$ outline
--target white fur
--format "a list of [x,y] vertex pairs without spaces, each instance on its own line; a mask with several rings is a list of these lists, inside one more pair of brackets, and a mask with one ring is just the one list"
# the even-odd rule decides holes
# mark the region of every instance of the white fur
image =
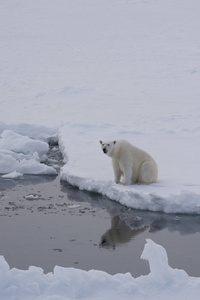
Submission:
[[105,154],[106,154],[112,158],[112,162],[114,173],[116,183],[119,183],[122,176],[124,177],[124,184],[127,185],[138,183],[149,184],[157,181],[158,175],[158,170],[157,165],[153,158],[146,152],[134,146],[125,140],[116,140],[112,141],[106,141],[104,142],[100,141],[103,150]]

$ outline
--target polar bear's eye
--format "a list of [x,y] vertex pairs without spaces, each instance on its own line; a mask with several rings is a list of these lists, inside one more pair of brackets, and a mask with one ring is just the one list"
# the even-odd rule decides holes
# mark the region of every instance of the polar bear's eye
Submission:
[[106,145],[109,146],[110,146],[110,144]]

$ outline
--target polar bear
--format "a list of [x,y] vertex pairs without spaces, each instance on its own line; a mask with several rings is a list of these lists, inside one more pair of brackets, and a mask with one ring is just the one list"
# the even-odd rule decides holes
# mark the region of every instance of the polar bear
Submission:
[[124,177],[123,183],[126,185],[130,185],[135,183],[148,184],[152,183],[157,181],[158,175],[158,168],[156,163],[152,157],[146,152],[141,149],[134,146],[126,140],[119,139],[121,140],[104,141],[106,142],[100,141],[103,152],[112,158],[112,163],[114,172],[115,182],[119,183],[122,176]]

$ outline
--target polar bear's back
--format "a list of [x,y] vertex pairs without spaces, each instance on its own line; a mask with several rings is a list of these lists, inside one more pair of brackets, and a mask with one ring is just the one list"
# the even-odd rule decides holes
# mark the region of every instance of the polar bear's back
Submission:
[[116,140],[115,149],[114,148],[116,156],[123,155],[130,156],[134,155],[134,159],[136,159],[138,163],[139,163],[145,160],[152,161],[154,161],[155,162],[152,156],[145,151],[133,145],[129,142],[128,141],[123,139],[118,139],[120,140]]

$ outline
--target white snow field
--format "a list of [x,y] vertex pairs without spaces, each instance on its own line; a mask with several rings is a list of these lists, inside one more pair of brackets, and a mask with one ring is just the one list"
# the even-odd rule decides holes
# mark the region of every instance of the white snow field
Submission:
[[[56,174],[56,170],[44,164],[49,139],[58,139],[66,162],[61,172],[61,178],[82,189],[98,192],[129,207],[168,213],[179,213],[200,214],[199,152],[200,148],[200,39],[198,30],[200,26],[200,2],[196,0],[149,0],[145,1],[133,0],[58,0],[17,0],[13,1],[1,1],[0,8],[0,173],[5,176],[16,179],[24,174]],[[135,279],[129,274],[119,274],[112,276],[102,272],[67,269],[56,267],[53,274],[42,275],[42,270],[32,267],[28,271],[10,270],[2,257],[0,267],[1,279],[0,299],[106,299],[141,299],[145,298],[154,299],[199,299],[200,285],[199,279],[188,277],[184,271],[173,270],[169,267],[164,249],[149,240],[141,257],[149,260],[151,271],[149,275]],[[113,173],[110,159],[101,152],[99,140],[125,138],[150,153],[158,163],[159,179],[157,183],[148,186],[140,185],[128,186],[116,185],[113,181]]]

